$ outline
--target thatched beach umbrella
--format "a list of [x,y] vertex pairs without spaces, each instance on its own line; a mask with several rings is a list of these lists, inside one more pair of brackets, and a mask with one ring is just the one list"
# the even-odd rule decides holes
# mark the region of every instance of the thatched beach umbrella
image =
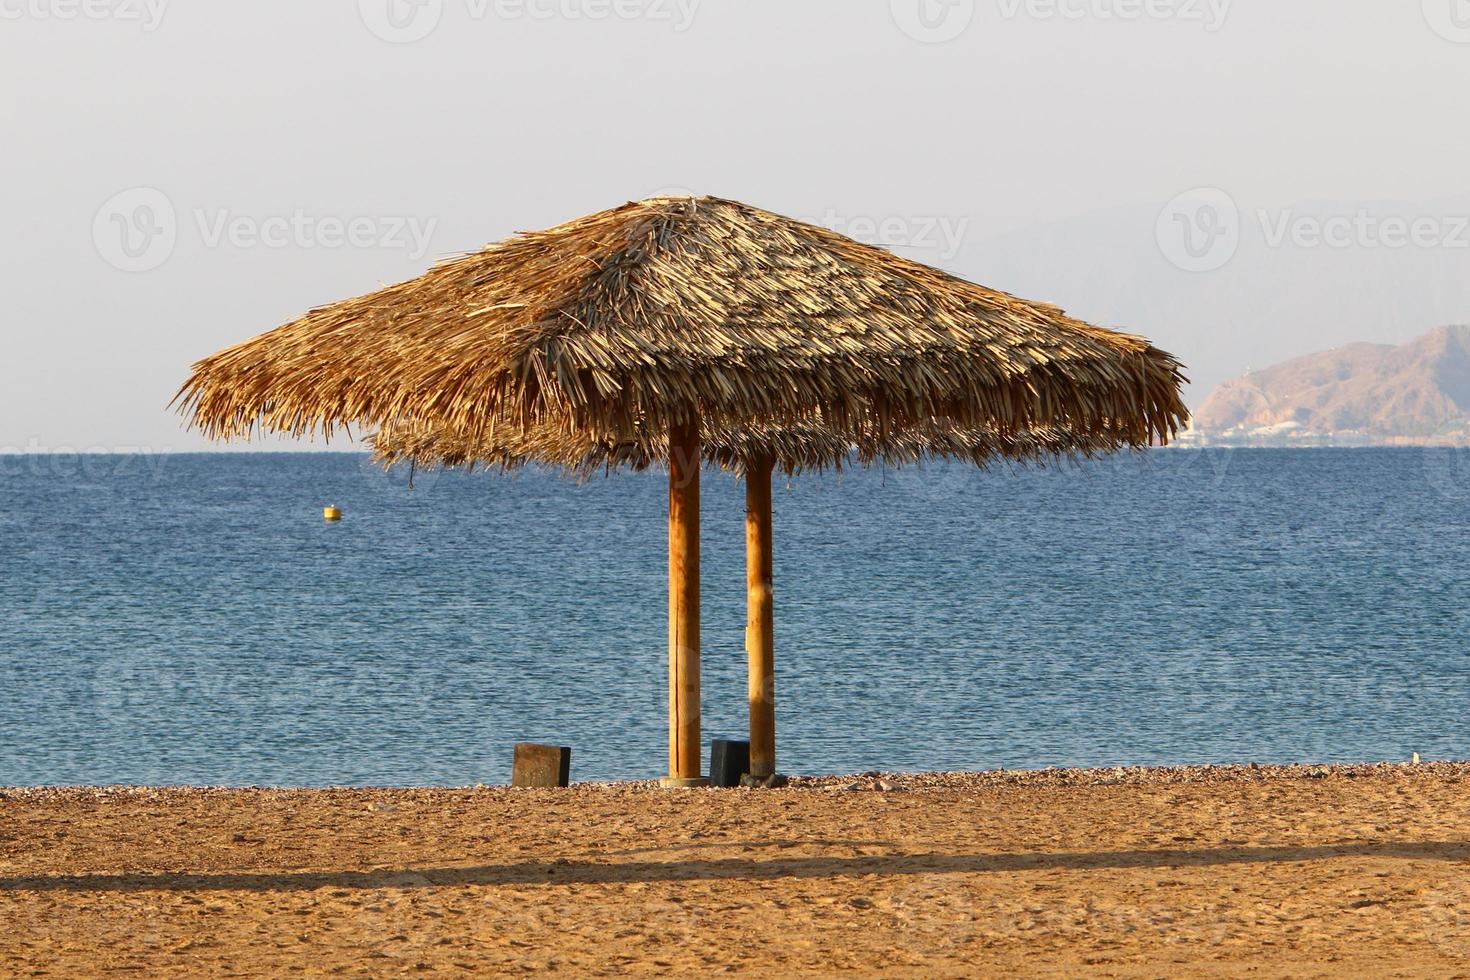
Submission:
[[[550,424],[610,445],[666,440],[670,477],[671,780],[696,781],[700,772],[698,483],[702,433],[812,423],[854,441],[937,426],[990,432],[1008,440],[1052,426],[1093,447],[1143,446],[1169,438],[1185,419],[1178,362],[1141,339],[1072,320],[1055,307],[1017,299],[831,232],[732,201],[709,198],[660,198],[627,204],[446,261],[415,279],[335,304],[200,361],[179,394],[185,409],[211,437],[236,437],[259,427],[301,435],[357,424],[371,428],[410,423],[476,440]],[[759,612],[761,657],[770,661],[770,474],[775,460],[766,456],[747,467],[752,604]]]

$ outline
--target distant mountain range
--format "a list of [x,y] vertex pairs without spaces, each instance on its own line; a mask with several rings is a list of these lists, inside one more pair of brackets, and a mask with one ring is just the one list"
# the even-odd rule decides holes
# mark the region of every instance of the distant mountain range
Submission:
[[1470,326],[1441,326],[1401,346],[1356,343],[1300,357],[1228,381],[1215,388],[1195,414],[1194,427],[1184,442],[1260,445],[1470,445]]

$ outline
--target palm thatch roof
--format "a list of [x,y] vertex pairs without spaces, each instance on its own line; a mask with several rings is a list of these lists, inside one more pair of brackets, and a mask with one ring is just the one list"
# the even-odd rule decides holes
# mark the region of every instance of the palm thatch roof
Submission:
[[[1062,429],[1046,427],[1019,434],[1004,434],[994,430],[966,430],[934,424],[883,434],[871,427],[856,438],[811,421],[783,426],[764,424],[705,432],[701,448],[706,461],[743,475],[754,460],[768,461],[785,474],[843,468],[850,464],[899,466],[931,459],[955,459],[983,466],[997,460],[1042,461],[1092,456],[1119,448],[1112,440],[1078,438]],[[400,423],[386,427],[369,438],[376,459],[387,467],[405,462],[417,467],[483,467],[514,469],[530,464],[548,465],[579,475],[621,468],[640,470],[669,460],[668,432],[653,432],[635,440],[615,440],[572,431],[553,422],[520,429],[504,428],[479,436],[450,432],[421,424]]]
[[941,424],[1012,435],[1058,424],[1078,436],[1137,446],[1168,439],[1186,419],[1178,361],[1142,339],[1077,322],[1053,306],[1022,300],[817,227],[726,199],[665,197],[630,203],[444,261],[418,278],[325,307],[198,362],[175,400],[210,437],[243,436],[257,427],[301,436],[356,423],[372,429],[406,419],[475,437],[497,423],[529,426],[564,418],[570,429],[620,443],[700,415],[716,430],[821,419],[822,425],[854,435]]

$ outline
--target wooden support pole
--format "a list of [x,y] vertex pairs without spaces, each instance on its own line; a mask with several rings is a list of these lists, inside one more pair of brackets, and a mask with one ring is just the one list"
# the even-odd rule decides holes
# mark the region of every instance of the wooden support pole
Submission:
[[671,426],[669,472],[669,619],[670,773],[665,786],[702,785],[701,770],[700,671],[700,603],[699,482],[702,459],[698,415],[694,412],[689,419]]
[[772,460],[762,459],[749,464],[746,479],[747,620],[746,641],[748,660],[748,691],[750,718],[750,775],[755,781],[774,777],[776,764],[775,725],[774,604],[772,560]]

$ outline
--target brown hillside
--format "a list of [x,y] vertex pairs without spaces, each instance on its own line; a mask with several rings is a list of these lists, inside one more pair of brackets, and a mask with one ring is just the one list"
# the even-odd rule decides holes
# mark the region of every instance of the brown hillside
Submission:
[[1357,343],[1296,358],[1225,383],[1212,392],[1195,415],[1195,427],[1203,433],[1213,435],[1296,422],[1295,432],[1328,435],[1355,432],[1374,440],[1390,442],[1432,440],[1460,430],[1470,415],[1470,326],[1442,326],[1402,346]]

